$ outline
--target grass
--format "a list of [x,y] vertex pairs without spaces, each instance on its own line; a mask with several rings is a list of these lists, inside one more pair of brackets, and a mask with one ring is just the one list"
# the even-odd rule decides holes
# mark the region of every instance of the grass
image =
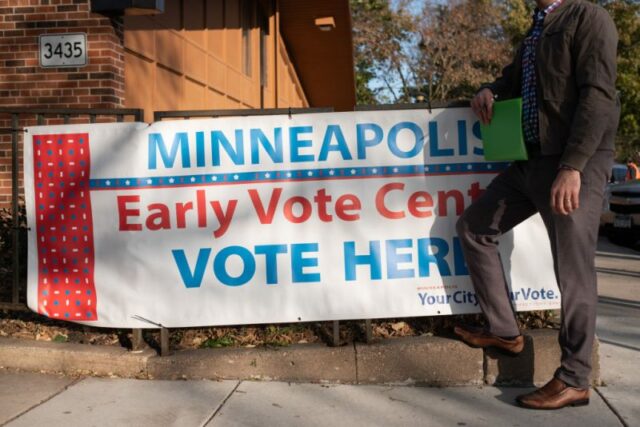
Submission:
[[217,348],[233,346],[235,343],[234,339],[228,336],[223,336],[219,338],[211,338],[201,343],[200,348]]
[[59,335],[55,335],[52,340],[54,342],[63,343],[68,341],[68,337],[66,335],[58,334]]

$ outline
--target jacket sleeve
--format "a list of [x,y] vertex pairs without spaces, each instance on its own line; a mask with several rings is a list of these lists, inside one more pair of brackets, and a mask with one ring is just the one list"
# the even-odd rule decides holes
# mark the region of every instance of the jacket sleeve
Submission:
[[571,126],[569,138],[561,159],[561,163],[581,171],[600,145],[606,132],[616,125],[619,119],[616,90],[617,31],[612,19],[604,9],[594,7],[586,13],[576,29],[573,48],[574,73],[578,95],[577,103]]
[[497,78],[494,82],[485,84],[480,87],[479,91],[486,88],[490,89],[498,99],[507,99],[513,97],[513,90],[516,71],[515,64],[519,57],[519,51],[515,58],[512,63],[511,63],[502,69],[501,76]]

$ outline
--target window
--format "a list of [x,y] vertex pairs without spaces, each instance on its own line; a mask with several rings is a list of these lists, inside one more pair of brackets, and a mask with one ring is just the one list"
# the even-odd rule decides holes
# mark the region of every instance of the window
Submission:
[[260,27],[260,84],[264,89],[268,84],[268,52],[267,47],[269,32],[269,22],[263,12],[261,8],[258,8],[258,19]]
[[252,54],[251,29],[255,26],[254,21],[256,1],[254,0],[241,0],[241,17],[242,39],[243,61],[243,73],[251,78],[252,72]]

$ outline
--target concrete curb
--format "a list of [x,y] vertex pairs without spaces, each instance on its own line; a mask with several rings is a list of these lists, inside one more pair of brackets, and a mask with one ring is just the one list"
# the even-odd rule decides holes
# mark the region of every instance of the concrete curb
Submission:
[[150,349],[140,353],[131,352],[121,347],[101,346],[96,346],[81,344],[59,343],[7,338],[0,338],[0,367],[9,368],[38,372],[42,371],[78,375],[115,376],[129,378],[146,378],[146,368],[149,359],[156,357],[156,352]]
[[459,341],[440,337],[405,337],[407,338],[391,339],[369,345],[356,343],[356,348],[358,372],[358,382],[367,384],[388,383],[420,384],[435,386],[468,385],[477,385],[483,383],[483,351],[479,349],[473,349]]
[[[233,348],[180,351],[165,357],[159,357],[150,349],[140,353],[130,352],[123,348],[0,338],[0,367],[40,372],[41,371],[78,375],[112,376],[147,379],[215,379],[266,380],[358,384],[415,384],[435,386],[470,385],[539,385],[550,379],[559,364],[560,356],[556,330],[545,329],[529,331],[525,351],[516,357],[508,356],[489,350],[473,349],[456,340],[439,337],[410,337],[384,340],[370,344],[357,344],[340,347],[329,347],[317,344],[297,345],[279,348]],[[601,384],[597,340],[593,354],[593,384]]]
[[234,348],[180,351],[165,357],[155,357],[149,360],[148,373],[150,378],[169,379],[185,378],[190,379],[230,379],[271,380],[299,382],[357,383],[355,356],[353,346],[334,347],[318,344],[309,344],[272,348]]

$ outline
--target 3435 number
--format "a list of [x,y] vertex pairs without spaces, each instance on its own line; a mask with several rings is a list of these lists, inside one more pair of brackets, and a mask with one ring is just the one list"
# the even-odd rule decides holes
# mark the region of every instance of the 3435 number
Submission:
[[50,59],[54,57],[63,58],[78,58],[83,56],[83,43],[79,41],[73,42],[65,42],[57,43],[53,44],[48,42],[44,44],[45,51],[43,55],[45,59]]

